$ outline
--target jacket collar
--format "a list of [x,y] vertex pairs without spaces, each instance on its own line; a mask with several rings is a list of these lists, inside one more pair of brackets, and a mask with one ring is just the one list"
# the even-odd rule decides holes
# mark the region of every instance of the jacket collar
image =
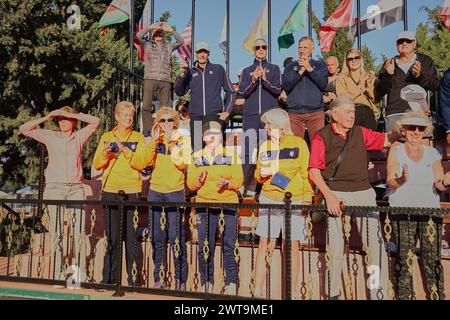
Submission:
[[256,58],[255,58],[253,63],[255,66],[259,66],[261,61],[261,64],[264,68],[268,63],[267,59],[260,60]]
[[[200,69],[201,69],[198,65],[198,61],[197,59],[194,63],[193,68]],[[208,58],[205,68],[205,70],[209,67],[211,63],[210,62]]]

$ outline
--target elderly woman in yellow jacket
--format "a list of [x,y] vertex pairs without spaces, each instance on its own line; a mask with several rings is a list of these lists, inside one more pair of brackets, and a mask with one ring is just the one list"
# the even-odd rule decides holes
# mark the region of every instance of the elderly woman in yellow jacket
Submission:
[[[220,203],[238,203],[239,201],[236,191],[242,186],[243,180],[242,166],[238,163],[239,159],[234,151],[229,151],[223,146],[221,124],[214,121],[203,124],[202,130],[205,147],[193,154],[193,162],[188,166],[187,184],[190,190],[197,191],[196,202]],[[234,255],[234,250],[237,239],[237,211],[233,208],[223,208],[223,216],[220,208],[197,208],[197,223],[199,250],[198,252],[199,268],[201,276],[201,284],[205,286],[206,291],[212,292],[214,284],[214,260],[216,232],[222,217],[225,223],[222,238],[222,247],[224,260],[225,278],[225,293],[230,294],[237,294],[238,270]],[[204,253],[209,251],[209,255],[205,258]]]
[[[93,164],[97,170],[103,169],[102,184],[102,200],[107,201],[120,200],[118,192],[123,190],[127,201],[137,201],[142,190],[142,181],[140,172],[131,166],[130,161],[138,146],[144,143],[144,138],[142,134],[132,130],[135,108],[131,102],[123,101],[116,105],[114,114],[117,125],[114,129],[103,134],[94,155]],[[120,220],[120,214],[117,206],[105,206],[105,230],[108,242],[108,246],[105,256],[103,272],[103,283],[112,284],[116,282],[116,270],[122,266],[117,266],[120,241],[118,231]],[[139,285],[140,279],[132,280],[133,265],[136,265],[139,274],[141,258],[136,233],[133,226],[133,219],[135,207],[126,206],[123,229],[126,246],[126,266],[128,277],[128,285],[133,286]]]
[[[313,191],[308,176],[309,150],[305,141],[301,138],[293,135],[288,113],[280,108],[276,108],[266,112],[261,119],[270,138],[262,144],[258,156],[255,178],[263,186],[259,200],[260,204],[284,204],[283,200],[286,192],[290,192],[292,204],[298,205],[311,203]],[[262,297],[266,268],[265,258],[267,250],[273,250],[281,229],[284,240],[284,209],[260,209],[258,219],[256,233],[260,238],[256,259],[255,282],[255,297]],[[301,211],[293,211],[291,219],[292,259],[292,291],[295,298],[298,285],[299,265],[299,241],[305,241],[305,219],[301,215]],[[269,220],[270,222],[270,235],[269,232]]]
[[[148,166],[152,166],[149,191],[147,199],[151,202],[185,202],[185,170],[191,159],[191,143],[188,136],[180,134],[178,130],[180,119],[178,114],[173,108],[161,107],[156,114],[156,121],[152,129],[152,137],[148,143],[138,146],[137,151],[131,162],[132,166],[139,170]],[[175,206],[168,207],[152,206],[149,215],[149,223],[153,244],[153,251],[155,288],[162,288],[166,287],[165,279],[160,279],[160,273],[167,273],[166,249],[167,235],[172,247],[174,255],[176,278],[176,289],[185,291],[188,272],[187,261],[187,256],[184,227],[182,221],[182,211]]]

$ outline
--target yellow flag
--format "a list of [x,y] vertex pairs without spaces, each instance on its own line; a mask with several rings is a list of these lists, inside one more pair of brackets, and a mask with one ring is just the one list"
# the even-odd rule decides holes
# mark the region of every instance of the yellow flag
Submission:
[[263,9],[256,20],[247,36],[242,45],[243,48],[253,54],[253,46],[254,42],[257,38],[261,38],[268,34],[268,0],[265,0],[265,3]]

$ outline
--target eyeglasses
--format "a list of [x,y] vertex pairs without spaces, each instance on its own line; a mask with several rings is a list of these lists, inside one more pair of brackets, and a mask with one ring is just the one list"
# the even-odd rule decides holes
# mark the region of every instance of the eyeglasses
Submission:
[[267,45],[264,45],[260,46],[256,46],[254,47],[255,51],[260,50],[260,49],[267,50]]
[[347,60],[349,62],[355,62],[360,60],[362,58],[359,56],[355,57],[348,57]]
[[414,40],[408,39],[400,39],[396,41],[397,45],[400,45],[406,42],[407,44],[411,44]]
[[405,126],[403,127],[408,131],[413,131],[413,132],[417,130],[419,130],[419,132],[424,132],[426,129],[426,127],[420,126],[410,125]]
[[165,119],[163,118],[158,121],[161,123],[166,123],[166,122],[170,123],[174,122],[174,119],[173,118]]

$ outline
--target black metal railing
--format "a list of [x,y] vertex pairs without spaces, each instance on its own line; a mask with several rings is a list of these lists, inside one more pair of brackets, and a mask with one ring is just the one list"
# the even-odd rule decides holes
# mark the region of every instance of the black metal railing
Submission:
[[[399,297],[398,281],[412,281],[415,273],[415,247],[409,235],[415,233],[420,221],[420,236],[433,257],[440,258],[440,240],[442,236],[442,219],[450,209],[367,207],[345,207],[347,215],[342,220],[342,234],[336,235],[344,239],[344,252],[332,252],[335,235],[330,237],[328,224],[335,218],[330,217],[313,224],[311,217],[312,206],[292,205],[288,194],[283,205],[208,203],[161,203],[142,201],[128,201],[125,195],[118,201],[0,200],[2,207],[0,235],[2,250],[0,280],[53,284],[89,288],[114,290],[114,295],[121,297],[126,291],[203,298],[331,299],[329,271],[336,257],[343,260],[344,283],[340,283],[342,299],[394,299]],[[266,271],[265,294],[257,294],[255,275],[257,248],[260,238],[256,233],[259,209],[268,209],[269,221],[267,230],[259,231],[260,235],[272,238],[270,219],[277,220],[277,214],[271,215],[271,211],[283,210],[285,235],[283,244],[268,245],[263,255]],[[369,230],[370,213],[378,213],[383,242],[380,247],[388,257],[387,265],[378,270],[388,279],[384,292],[372,295],[366,285],[374,274],[358,271],[362,268],[369,270],[378,247],[368,238],[375,236]],[[429,288],[427,299],[442,299],[442,266],[435,261],[435,269],[428,274]],[[108,248],[117,234],[121,240],[112,257],[118,267],[110,269],[114,279],[107,281],[104,269]],[[99,221],[105,217],[104,208],[118,208],[121,222],[108,232]],[[294,222],[300,210],[304,224],[304,239],[294,253],[291,248],[298,227]],[[155,228],[160,228],[163,233],[174,227],[169,223],[175,223],[176,236],[167,235],[155,240]],[[160,265],[153,265],[156,244],[164,248]],[[139,259],[133,259],[130,252],[135,239],[139,239]],[[31,212],[16,212],[11,208],[17,204],[26,204],[32,208]],[[417,283],[410,287],[409,298],[416,298]],[[125,245],[127,272],[122,270],[123,250]],[[234,288],[228,273],[236,272],[237,279]],[[361,215],[361,226],[355,226],[352,217]],[[188,274],[183,274],[181,258],[186,260]],[[206,238],[202,243],[197,234],[202,227]],[[150,222],[154,208],[159,208],[159,216]],[[198,220],[198,212],[202,210],[207,221]],[[298,258],[299,266],[293,274],[293,261]],[[215,271],[212,279],[207,277],[211,265]],[[212,219],[216,219],[217,225],[210,229]],[[43,216],[36,208],[43,204]],[[43,224],[48,230],[34,226]],[[155,280],[159,275],[159,284],[155,287]],[[208,281],[212,281],[213,288],[209,288]],[[178,212],[175,219],[169,215]],[[397,248],[396,252],[392,247],[393,242]],[[122,278],[126,273],[128,282]],[[205,270],[199,271],[202,263]],[[431,273],[436,278],[430,280]]]

